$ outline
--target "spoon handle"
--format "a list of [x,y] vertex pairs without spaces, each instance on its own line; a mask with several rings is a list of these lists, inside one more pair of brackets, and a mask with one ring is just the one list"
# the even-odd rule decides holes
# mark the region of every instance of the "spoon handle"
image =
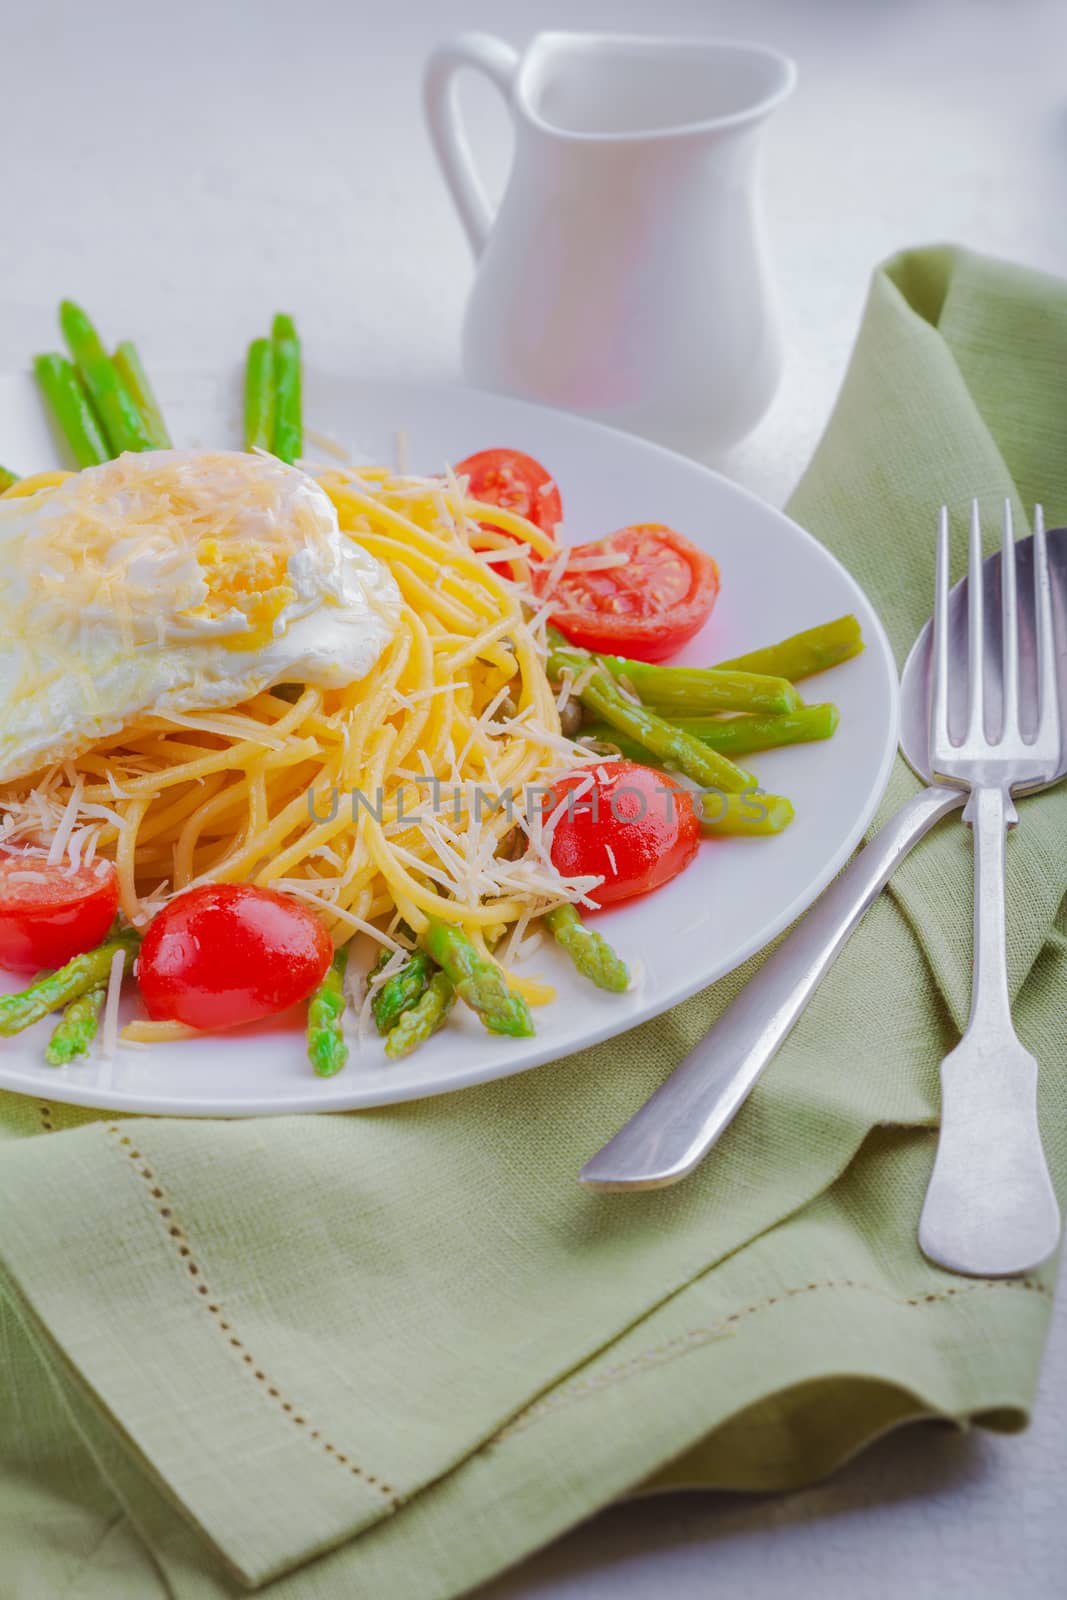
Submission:
[[906,854],[942,817],[965,802],[965,791],[933,785],[909,800],[852,861],[768,959],[706,1035],[628,1123],[582,1169],[579,1180],[590,1186],[610,1190],[664,1188],[685,1178],[719,1139],[792,1029],[815,990],[865,912]]

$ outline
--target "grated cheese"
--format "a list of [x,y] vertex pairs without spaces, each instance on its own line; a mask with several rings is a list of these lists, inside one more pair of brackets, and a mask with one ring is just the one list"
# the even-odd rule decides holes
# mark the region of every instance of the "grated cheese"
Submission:
[[58,864],[64,856],[70,838],[76,823],[84,786],[83,778],[79,775],[74,783],[70,797],[51,842],[47,858],[48,865],[53,866]]
[[584,573],[615,569],[629,564],[630,558],[628,553],[621,552],[606,552],[570,560],[566,564],[564,573]]
[[[304,437],[317,448],[323,450],[335,460],[347,465],[352,463],[350,452],[332,435],[322,430],[304,424]],[[303,470],[308,470],[314,463],[308,464],[302,459],[300,464]]]
[[550,566],[541,590],[542,595],[547,597],[553,595],[569,563],[572,552],[564,546],[559,552]]
[[357,1046],[363,1043],[372,1013],[372,1005],[374,998],[383,985],[404,965],[408,952],[398,946],[390,958],[381,969],[368,979],[364,996],[357,1015],[355,1033]]
[[113,955],[110,968],[104,1010],[102,1032],[100,1038],[100,1053],[104,1060],[113,1060],[118,1040],[118,1014],[126,955],[125,951],[118,949]]

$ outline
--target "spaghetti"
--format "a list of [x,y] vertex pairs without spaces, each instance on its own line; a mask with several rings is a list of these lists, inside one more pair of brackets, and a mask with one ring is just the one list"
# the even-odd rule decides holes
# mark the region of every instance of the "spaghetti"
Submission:
[[556,702],[546,675],[543,630],[547,606],[536,612],[526,580],[526,554],[552,558],[556,547],[536,526],[501,508],[470,500],[457,478],[414,478],[376,468],[324,469],[317,479],[335,505],[343,532],[389,568],[403,598],[398,627],[369,675],[340,690],[291,685],[262,692],[230,710],[140,718],[79,756],[0,787],[0,842],[44,847],[79,865],[106,858],[117,866],[122,913],[142,927],[169,897],[200,883],[238,881],[272,887],[302,899],[321,915],[336,945],[360,930],[388,945],[401,919],[418,936],[431,917],[458,924],[482,942],[555,903],[586,900],[597,879],[562,879],[551,863],[536,793],[560,773],[588,762],[588,750],[562,736]]

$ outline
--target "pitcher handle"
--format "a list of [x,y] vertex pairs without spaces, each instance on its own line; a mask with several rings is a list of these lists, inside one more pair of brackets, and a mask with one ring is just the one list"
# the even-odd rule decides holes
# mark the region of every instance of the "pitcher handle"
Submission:
[[511,107],[515,75],[520,61],[519,53],[503,40],[486,33],[472,31],[460,33],[436,48],[427,61],[423,81],[424,106],[430,135],[446,181],[476,259],[487,242],[494,216],[475,165],[459,110],[456,89],[456,73],[465,68],[474,68],[486,73]]

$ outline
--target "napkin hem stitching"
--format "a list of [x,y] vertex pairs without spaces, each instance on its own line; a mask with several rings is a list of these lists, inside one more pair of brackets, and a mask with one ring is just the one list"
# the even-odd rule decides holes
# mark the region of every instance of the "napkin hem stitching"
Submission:
[[1035,1292],[1051,1301],[1052,1291],[1039,1280],[1026,1278],[1017,1280],[981,1280],[911,1297],[895,1295],[878,1285],[849,1279],[833,1279],[787,1288],[766,1299],[730,1313],[710,1325],[693,1327],[683,1334],[637,1353],[626,1361],[564,1385],[516,1415],[487,1441],[490,1446],[501,1443],[543,1420],[545,1416],[600,1391],[622,1384],[646,1370],[667,1364],[708,1345],[733,1336],[735,1325],[793,1297],[843,1289],[872,1293],[901,1307],[919,1307],[990,1290]]
[[366,1471],[314,1428],[308,1427],[309,1419],[303,1409],[295,1406],[256,1360],[225,1315],[221,1300],[212,1294],[199,1263],[194,1259],[186,1230],[177,1218],[167,1195],[142,1152],[118,1124],[108,1123],[105,1130],[129,1158],[146,1187],[188,1276],[189,1285],[197,1300],[265,1394],[272,1400],[307,1439],[354,1477],[376,1490],[394,1511],[400,1504],[392,1487]]

